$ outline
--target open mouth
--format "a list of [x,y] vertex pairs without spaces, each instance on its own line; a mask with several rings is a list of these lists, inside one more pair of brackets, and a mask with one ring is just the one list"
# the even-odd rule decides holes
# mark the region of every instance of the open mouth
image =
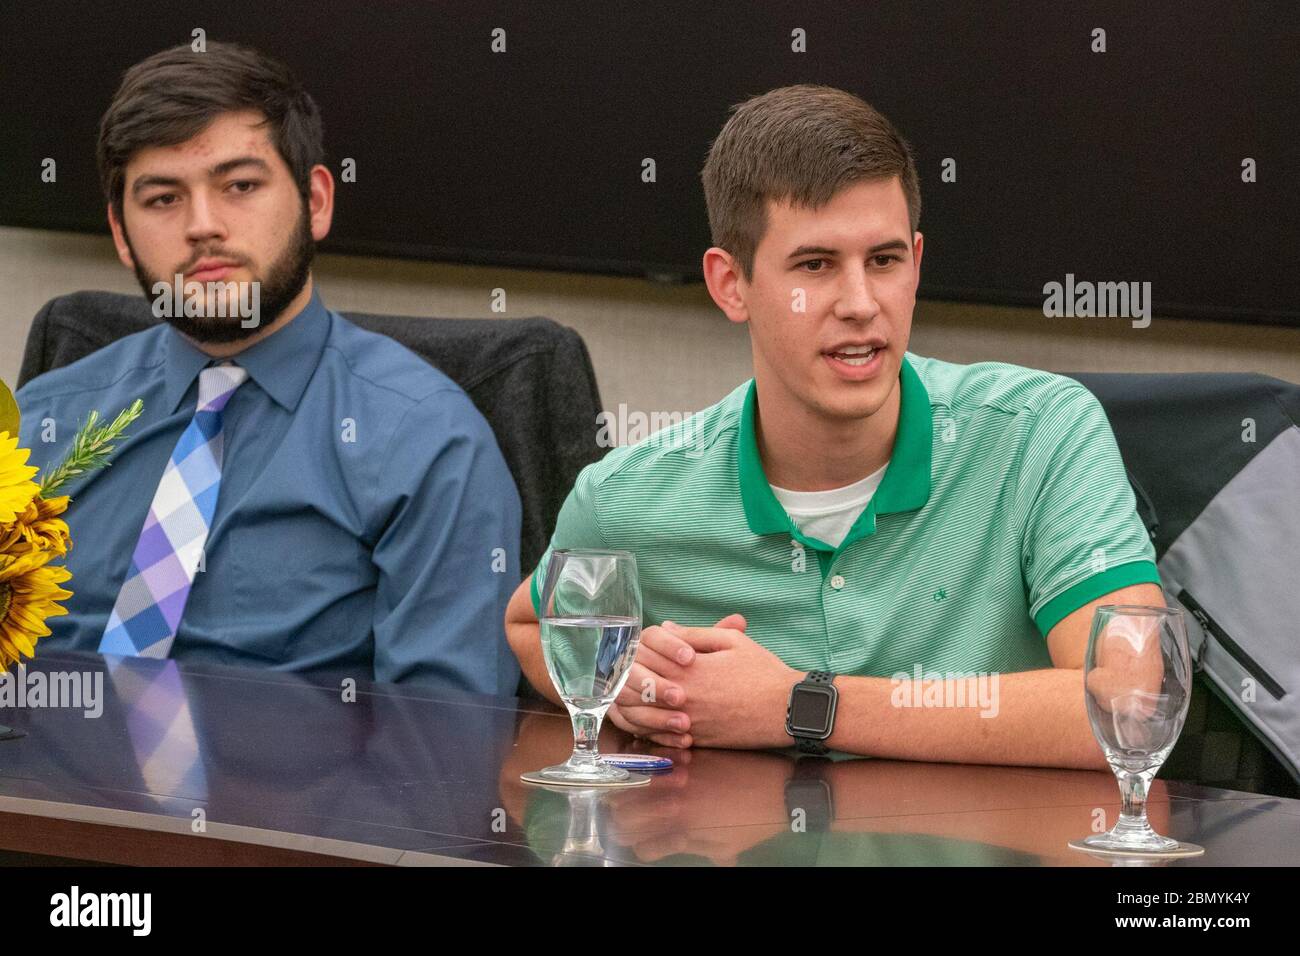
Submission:
[[852,381],[862,381],[875,375],[883,365],[884,346],[845,346],[823,353],[824,360],[841,378]]
[[853,347],[830,353],[832,357],[852,367],[864,367],[869,364],[879,350],[874,347]]

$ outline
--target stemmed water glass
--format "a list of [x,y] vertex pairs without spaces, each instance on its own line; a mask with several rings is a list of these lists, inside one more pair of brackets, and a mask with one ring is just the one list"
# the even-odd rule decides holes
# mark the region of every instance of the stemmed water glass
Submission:
[[1176,742],[1188,712],[1192,683],[1192,667],[1182,614],[1177,608],[1130,605],[1108,605],[1095,610],[1085,664],[1085,700],[1091,727],[1119,783],[1122,801],[1119,819],[1110,831],[1069,842],[1072,848],[1108,854],[1167,858],[1203,854],[1204,848],[1157,834],[1150,826],[1145,809],[1149,785]]
[[522,776],[527,782],[573,786],[626,786],[647,783],[650,778],[602,763],[596,743],[604,716],[625,684],[638,648],[642,626],[642,603],[635,558],[630,552],[607,550],[554,550],[547,565],[541,591],[540,638],[548,673],[572,719],[575,747],[567,762]]

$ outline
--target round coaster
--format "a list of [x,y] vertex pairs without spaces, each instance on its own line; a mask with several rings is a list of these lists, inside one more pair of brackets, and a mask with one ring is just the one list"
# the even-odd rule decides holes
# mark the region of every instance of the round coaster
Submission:
[[649,773],[665,772],[673,770],[673,761],[669,758],[643,754],[606,754],[601,757],[601,763],[629,771]]
[[1159,860],[1195,857],[1204,854],[1204,848],[1195,844],[1180,842],[1176,847],[1161,851],[1147,851],[1128,849],[1112,849],[1088,845],[1082,840],[1073,840],[1068,843],[1069,848],[1092,854],[1109,857],[1125,857],[1133,859]]
[[564,787],[582,789],[608,789],[641,786],[650,783],[652,777],[642,774],[630,773],[627,779],[612,781],[572,781],[553,779],[542,776],[540,772],[525,772],[520,775],[520,780],[530,784],[551,787]]

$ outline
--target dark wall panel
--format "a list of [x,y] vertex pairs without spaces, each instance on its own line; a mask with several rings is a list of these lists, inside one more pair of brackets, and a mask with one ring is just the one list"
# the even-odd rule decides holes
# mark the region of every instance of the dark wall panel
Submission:
[[[363,2],[359,0],[193,3],[153,0],[108,5],[51,0],[6,0],[0,14],[0,224],[104,231],[92,146],[98,119],[126,66],[202,27],[210,39],[239,39],[270,51],[293,66],[323,107],[331,165],[355,158],[359,181],[341,185],[331,251],[696,279],[709,238],[698,171],[731,103],[792,81],[829,83],[862,95],[892,118],[918,151],[927,241],[922,296],[1024,305],[1042,304],[1044,283],[1074,276],[1095,281],[1150,281],[1157,314],[1300,324],[1300,268],[1294,260],[1300,211],[1300,33],[1291,2],[1180,3],[772,2]],[[40,162],[57,159],[58,183],[41,183]],[[491,53],[491,30],[506,29],[507,53]],[[807,31],[808,53],[790,51],[794,28]],[[1106,30],[1107,53],[1091,52],[1092,29]],[[1241,162],[1254,158],[1259,181],[1242,183]],[[641,161],[655,159],[657,183],[641,182]],[[957,162],[956,183],[939,179],[945,157]]]

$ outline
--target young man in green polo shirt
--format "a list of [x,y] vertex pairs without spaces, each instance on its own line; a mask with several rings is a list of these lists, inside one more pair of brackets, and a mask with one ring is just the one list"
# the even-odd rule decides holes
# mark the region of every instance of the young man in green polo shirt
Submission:
[[[739,105],[711,148],[703,178],[714,243],[702,260],[708,290],[729,320],[749,326],[755,376],[715,405],[637,445],[616,449],[581,473],[558,518],[551,548],[621,548],[637,555],[647,626],[629,680],[609,714],[615,725],[666,746],[783,747],[795,742],[786,725],[792,694],[832,681],[839,701],[822,743],[800,733],[800,745],[890,758],[1100,768],[1106,764],[1085,716],[1083,663],[1093,610],[1098,604],[1164,604],[1154,560],[1106,415],[1086,388],[1061,376],[999,363],[956,365],[907,353],[923,248],[918,180],[910,149],[886,118],[855,96],[825,87],[797,86],[775,90]],[[546,557],[513,597],[506,618],[508,638],[532,684],[555,700],[540,646],[536,607]],[[813,702],[813,724],[829,716]]]

